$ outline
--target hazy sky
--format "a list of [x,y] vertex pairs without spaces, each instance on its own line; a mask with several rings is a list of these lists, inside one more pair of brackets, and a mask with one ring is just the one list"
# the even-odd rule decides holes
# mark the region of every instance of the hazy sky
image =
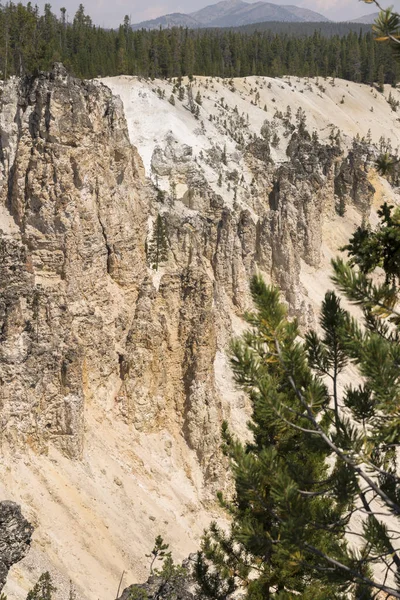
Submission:
[[[129,14],[133,23],[157,17],[172,12],[181,12],[188,13],[199,9],[211,4],[215,4],[218,0],[94,0],[47,0],[50,3],[54,12],[58,11],[62,6],[66,7],[70,17],[72,17],[80,3],[84,4],[86,11],[93,19],[96,24],[108,27],[114,27],[122,22],[124,15]],[[374,12],[374,7],[357,0],[269,0],[269,2],[282,5],[291,4],[315,10],[334,20],[346,20]],[[400,0],[381,0],[384,6],[393,5],[395,9],[400,11]],[[42,9],[46,0],[33,0],[32,4],[38,4]],[[251,3],[257,0],[246,0]]]

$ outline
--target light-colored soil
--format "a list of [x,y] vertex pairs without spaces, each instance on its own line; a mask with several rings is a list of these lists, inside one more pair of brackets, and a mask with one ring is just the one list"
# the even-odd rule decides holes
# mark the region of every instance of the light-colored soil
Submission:
[[[115,597],[121,575],[125,570],[124,584],[145,580],[148,572],[148,560],[144,555],[151,550],[155,536],[161,534],[170,545],[177,561],[196,549],[203,529],[218,512],[216,508],[204,505],[202,476],[194,454],[175,432],[175,423],[158,435],[147,435],[111,418],[111,413],[97,411],[94,406],[87,406],[84,458],[79,462],[69,461],[53,450],[48,457],[32,455],[15,456],[4,447],[0,467],[0,496],[22,503],[23,512],[36,527],[32,550],[26,559],[12,569],[5,591],[9,600],[22,600],[42,571],[51,569],[59,589],[57,598],[68,598],[70,577],[77,587],[80,600],[109,600]],[[253,77],[234,81],[235,92],[226,82],[197,77],[194,87],[203,95],[202,116],[205,132],[180,101],[174,107],[167,101],[173,88],[168,82],[139,80],[135,78],[120,77],[103,80],[123,100],[132,143],[136,145],[143,160],[147,175],[151,175],[151,158],[154,149],[171,130],[177,140],[192,147],[195,156],[213,145],[226,146],[230,158],[236,153],[236,144],[214,121],[208,121],[209,114],[221,117],[221,97],[230,108],[225,112],[230,116],[236,105],[239,114],[249,115],[249,132],[258,134],[265,119],[272,120],[276,108],[284,113],[289,105],[293,114],[301,107],[306,113],[309,131],[317,130],[322,139],[328,139],[333,127],[340,128],[348,145],[355,135],[366,136],[370,129],[372,139],[377,142],[382,135],[391,139],[394,149],[400,144],[399,113],[393,112],[387,102],[389,87],[382,95],[368,86],[342,81],[300,80],[295,77],[275,80]],[[331,287],[329,263],[339,247],[345,244],[361,216],[351,207],[344,218],[336,217],[325,225],[322,263],[318,271],[304,265],[302,276],[303,289],[317,307],[327,288]],[[234,388],[224,355],[218,353],[215,368],[217,385],[233,399],[232,419],[241,435],[246,435],[245,419],[246,407]],[[386,198],[393,198],[393,190],[375,174],[371,174],[377,190],[375,208]],[[233,193],[218,188],[215,170],[203,165],[204,174],[229,205]],[[272,153],[277,162],[285,160],[285,142],[283,138],[280,148]],[[235,332],[239,332],[243,324],[233,315]],[[254,88],[261,94],[257,106],[250,103],[255,97]],[[166,93],[162,101],[155,91],[158,87]],[[397,100],[400,92],[391,90]]]

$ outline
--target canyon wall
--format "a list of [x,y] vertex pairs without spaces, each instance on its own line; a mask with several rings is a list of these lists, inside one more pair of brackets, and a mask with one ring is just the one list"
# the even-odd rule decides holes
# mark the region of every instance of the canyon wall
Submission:
[[[36,529],[32,552],[9,582],[11,597],[20,598],[48,562],[56,574],[59,598],[67,597],[68,577],[72,577],[81,599],[112,597],[122,570],[131,581],[145,577],[146,556],[156,534],[162,533],[181,559],[195,548],[202,530],[213,516],[220,516],[214,500],[217,489],[230,489],[227,468],[219,448],[221,422],[226,418],[243,438],[250,413],[246,398],[234,387],[225,352],[232,336],[244,330],[243,312],[251,307],[249,279],[256,271],[280,286],[292,312],[304,326],[315,323],[316,306],[329,281],[329,258],[347,239],[355,225],[386,197],[398,201],[392,188],[372,171],[377,146],[362,138],[365,118],[357,131],[336,133],[347,124],[341,114],[336,127],[327,115],[324,136],[314,134],[320,115],[308,96],[321,94],[320,84],[301,81],[295,93],[292,82],[266,79],[230,82],[199,79],[192,86],[204,96],[196,115],[188,101],[170,103],[173,84],[127,78],[82,82],[71,77],[60,64],[51,73],[1,84],[0,102],[0,348],[1,442],[0,493],[20,502]],[[166,255],[156,271],[150,268],[146,254],[159,214],[166,229]],[[398,134],[395,116],[388,105],[381,127]],[[291,105],[291,117],[280,116],[279,94]],[[254,101],[254,88],[266,99]],[[279,140],[278,146],[270,139],[275,132]],[[268,132],[259,133],[266,119]]]

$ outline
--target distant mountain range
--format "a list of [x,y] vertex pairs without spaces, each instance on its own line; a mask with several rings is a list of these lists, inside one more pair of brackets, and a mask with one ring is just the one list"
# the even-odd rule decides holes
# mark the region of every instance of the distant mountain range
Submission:
[[236,27],[249,24],[271,21],[288,22],[329,22],[326,17],[314,11],[290,5],[281,6],[261,1],[254,3],[243,2],[242,0],[225,0],[216,4],[208,6],[198,11],[189,14],[173,13],[151,20],[132,25],[132,29],[150,29],[167,28],[178,26],[193,28],[218,27]]
[[376,13],[369,14],[358,18],[351,21],[350,22],[354,23],[369,24],[373,24],[376,19],[379,15],[379,12],[374,12]]

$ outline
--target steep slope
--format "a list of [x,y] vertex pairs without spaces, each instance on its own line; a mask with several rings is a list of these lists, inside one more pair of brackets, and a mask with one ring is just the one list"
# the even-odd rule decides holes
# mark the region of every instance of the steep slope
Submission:
[[[1,320],[2,461],[0,467],[0,494],[19,503],[35,528],[32,553],[12,571],[6,590],[10,598],[23,599],[40,572],[51,567],[59,589],[57,600],[67,598],[70,576],[82,600],[105,599],[115,596],[122,570],[127,572],[123,584],[146,579],[147,554],[159,532],[170,543],[178,560],[195,549],[203,528],[218,512],[214,503],[215,489],[230,488],[219,446],[220,421],[227,419],[238,434],[244,437],[249,413],[246,400],[233,386],[225,353],[230,337],[243,330],[242,313],[250,305],[248,279],[256,270],[280,285],[292,310],[306,324],[315,322],[315,309],[329,283],[329,261],[356,225],[385,199],[398,201],[395,191],[372,168],[377,148],[354,137],[390,138],[393,148],[400,143],[397,117],[384,96],[367,87],[342,81],[252,78],[230,81],[196,78],[191,94],[202,96],[197,115],[186,87],[183,101],[168,102],[174,89],[173,83],[122,77],[92,82],[76,82],[59,65],[51,74],[24,81],[13,80],[2,85],[0,120],[1,148]],[[156,273],[149,268],[144,250],[160,213],[168,230],[168,257]],[[303,129],[320,134],[311,140]]]
[[181,14],[168,15],[133,25],[133,29],[139,29],[143,28],[150,29],[157,28],[161,26],[186,26],[195,28],[204,27],[232,27],[268,21],[293,22],[316,22],[329,21],[326,17],[313,11],[289,5],[281,6],[260,1],[251,4],[240,0],[224,0],[187,15]]

